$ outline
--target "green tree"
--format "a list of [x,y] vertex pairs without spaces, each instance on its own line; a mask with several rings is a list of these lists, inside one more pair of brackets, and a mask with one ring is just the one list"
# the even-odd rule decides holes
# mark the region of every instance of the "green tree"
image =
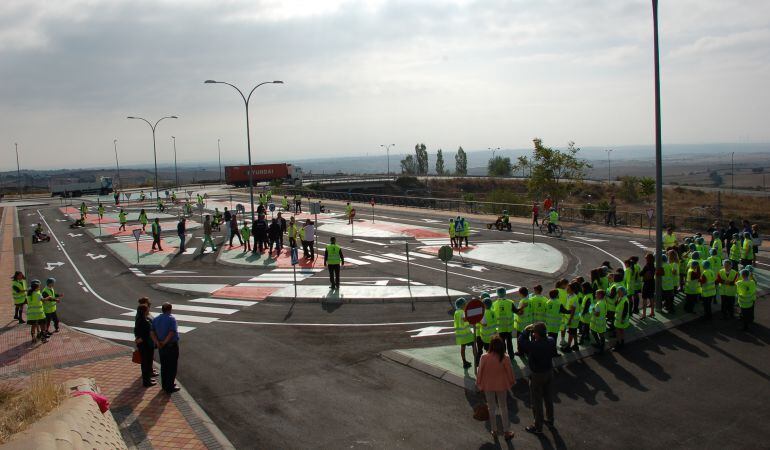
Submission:
[[436,174],[440,176],[444,175],[445,171],[443,155],[443,153],[441,149],[440,148],[437,152],[435,167]]
[[642,177],[639,181],[639,188],[641,194],[649,199],[650,196],[655,193],[655,179],[648,177]]
[[574,142],[570,141],[564,151],[544,146],[540,138],[534,138],[534,148],[532,157],[528,159],[528,166],[531,170],[531,176],[528,183],[530,192],[542,194],[549,193],[557,204],[559,199],[564,198],[574,183],[582,181],[585,177],[586,169],[592,167],[586,161],[579,159],[577,155],[580,149],[576,147]]
[[514,173],[520,170],[522,171],[522,177],[525,177],[525,170],[529,168],[530,168],[530,159],[525,156],[519,156],[517,159],[517,163],[511,168]]
[[510,176],[512,170],[512,166],[510,158],[506,157],[496,156],[488,160],[488,175],[494,177],[505,177]]
[[629,202],[637,202],[639,199],[639,178],[632,176],[625,176],[620,179],[621,182],[618,194],[619,197]]
[[428,154],[424,142],[416,145],[415,144],[416,164],[417,175],[426,175],[428,172]]
[[455,156],[455,163],[456,167],[455,171],[457,175],[462,176],[467,175],[467,157],[466,153],[460,145]]
[[709,175],[709,177],[712,181],[714,185],[714,186],[718,187],[722,185],[723,183],[723,177],[716,171],[711,171]]
[[401,164],[402,174],[413,175],[417,173],[417,166],[413,155],[408,155],[400,161]]

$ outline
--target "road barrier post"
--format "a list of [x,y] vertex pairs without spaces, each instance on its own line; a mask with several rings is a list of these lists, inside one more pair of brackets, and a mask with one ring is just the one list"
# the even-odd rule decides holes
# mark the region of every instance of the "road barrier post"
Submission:
[[407,286],[410,287],[410,265],[409,248],[409,244],[407,241],[405,244],[407,263]]

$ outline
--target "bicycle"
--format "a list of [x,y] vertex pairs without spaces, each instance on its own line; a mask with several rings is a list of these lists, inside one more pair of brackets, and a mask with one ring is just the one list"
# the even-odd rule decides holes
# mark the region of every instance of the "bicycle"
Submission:
[[562,237],[563,231],[562,227],[557,224],[552,227],[554,228],[553,232],[549,232],[549,220],[545,217],[541,222],[539,227],[541,234],[549,236],[554,236],[559,238]]

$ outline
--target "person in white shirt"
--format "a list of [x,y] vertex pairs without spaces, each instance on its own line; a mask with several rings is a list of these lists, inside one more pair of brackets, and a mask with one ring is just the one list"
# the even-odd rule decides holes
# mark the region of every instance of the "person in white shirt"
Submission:
[[301,234],[301,238],[303,250],[303,254],[304,258],[315,259],[314,246],[314,235],[315,231],[314,224],[310,219],[307,219],[302,229],[303,233]]

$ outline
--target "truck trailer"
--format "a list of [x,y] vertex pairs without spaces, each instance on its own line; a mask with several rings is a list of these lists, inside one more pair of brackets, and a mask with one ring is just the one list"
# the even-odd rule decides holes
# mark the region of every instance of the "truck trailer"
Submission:
[[[295,184],[302,179],[302,172],[301,168],[285,163],[273,164],[251,165],[251,173],[254,183],[264,182],[268,182],[276,180],[281,180],[286,183]],[[238,166],[225,166],[225,180],[227,184],[242,187],[249,185],[249,165],[240,165]]]
[[112,178],[108,177],[99,177],[98,180],[91,182],[80,182],[76,179],[51,179],[50,184],[51,196],[70,197],[78,197],[85,194],[91,194],[106,195],[113,192],[112,182]]

